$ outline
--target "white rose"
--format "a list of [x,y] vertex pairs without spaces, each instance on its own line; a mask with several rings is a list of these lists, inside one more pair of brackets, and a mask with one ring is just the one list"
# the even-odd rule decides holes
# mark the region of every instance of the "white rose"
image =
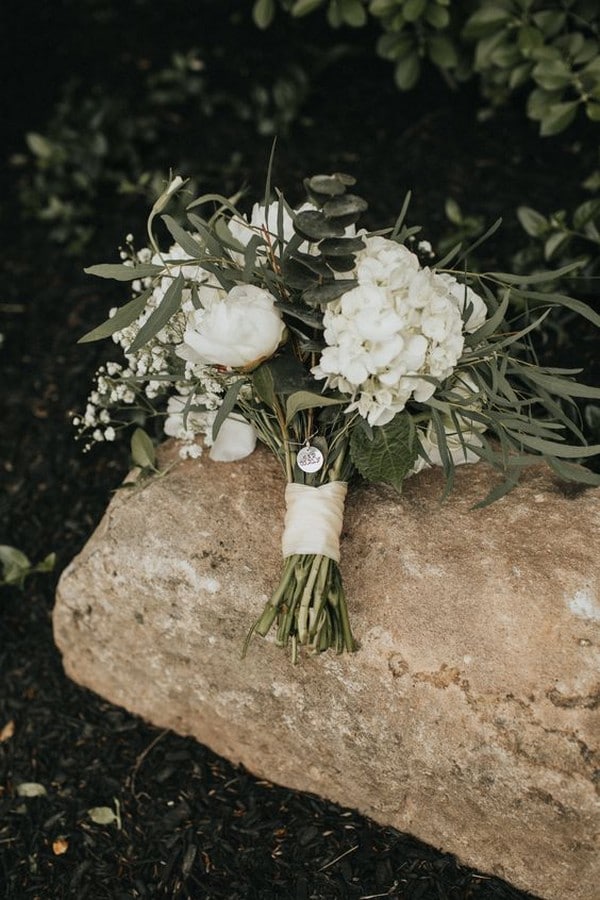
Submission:
[[256,431],[253,426],[240,417],[230,415],[221,425],[216,438],[210,450],[209,455],[212,460],[222,462],[231,462],[244,458],[254,451],[257,439]]
[[[479,462],[480,456],[464,444],[474,447],[484,446],[480,435],[485,429],[485,425],[457,413],[456,417],[462,435],[459,435],[454,422],[450,416],[445,416],[443,422],[447,448],[454,465]],[[429,463],[422,456],[417,458],[411,474],[418,472],[425,468],[443,465],[436,429],[431,421],[426,430],[420,433],[420,442],[429,459]],[[453,380],[451,387],[453,394],[465,401],[464,405],[475,411],[482,410],[482,402],[478,396],[478,388],[469,373],[461,372]]]
[[207,309],[195,310],[189,315],[182,343],[176,351],[179,356],[192,362],[236,368],[248,368],[273,355],[282,340],[285,328],[281,315],[275,306],[275,298],[265,290],[256,286],[243,284],[235,286],[223,297],[216,297]]
[[464,330],[468,333],[472,333],[478,330],[482,326],[486,319],[487,315],[487,306],[481,297],[468,286],[460,283],[452,276],[446,273],[440,273],[439,276],[445,283],[451,296],[456,300],[461,314],[465,311],[466,307],[470,307],[470,313],[464,324]]
[[[278,200],[269,204],[268,208],[258,203],[254,204],[251,213],[250,222],[241,217],[234,217],[228,221],[229,229],[235,239],[245,247],[255,234],[261,235],[265,229],[274,238],[278,236],[280,221],[282,226],[282,236],[285,243],[289,242],[295,233],[292,218],[284,205]],[[315,209],[311,204],[303,204],[298,211],[306,209]]]

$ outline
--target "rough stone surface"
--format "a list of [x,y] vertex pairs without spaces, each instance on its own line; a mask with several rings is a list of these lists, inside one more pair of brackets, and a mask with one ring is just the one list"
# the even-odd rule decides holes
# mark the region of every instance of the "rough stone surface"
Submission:
[[498,476],[481,464],[460,469],[452,498],[440,506],[441,473],[430,470],[408,481],[403,498],[379,485],[352,490],[347,504],[341,561],[359,653],[304,658],[296,668],[271,640],[254,639],[245,661],[240,661],[240,644],[279,576],[283,484],[276,462],[261,449],[235,465],[214,463],[207,458],[177,463],[166,476],[115,497],[94,536],[61,577],[54,617],[55,634],[68,674],[76,681],[162,727],[189,734],[263,778],[322,795],[457,855],[462,861],[552,900],[599,900],[600,788],[600,490],[566,493],[543,467],[530,470],[516,491],[484,510],[471,509]]

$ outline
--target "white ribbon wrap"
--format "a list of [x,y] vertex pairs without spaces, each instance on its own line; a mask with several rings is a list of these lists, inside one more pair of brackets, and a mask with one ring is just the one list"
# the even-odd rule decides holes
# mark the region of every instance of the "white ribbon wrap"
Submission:
[[315,487],[293,483],[288,484],[285,491],[286,511],[282,544],[283,557],[298,554],[308,554],[323,555],[339,563],[340,553],[339,541],[342,529],[344,508],[347,486],[346,482],[334,481]]

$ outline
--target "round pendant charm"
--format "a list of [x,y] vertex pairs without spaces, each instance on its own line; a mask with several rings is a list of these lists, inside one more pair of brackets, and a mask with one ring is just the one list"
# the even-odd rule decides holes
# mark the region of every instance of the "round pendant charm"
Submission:
[[324,459],[323,455],[318,448],[310,445],[306,445],[297,453],[297,465],[304,473],[313,473],[318,471],[322,468]]

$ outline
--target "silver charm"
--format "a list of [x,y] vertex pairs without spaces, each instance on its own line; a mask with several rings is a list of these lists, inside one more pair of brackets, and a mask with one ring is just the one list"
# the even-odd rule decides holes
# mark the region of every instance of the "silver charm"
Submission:
[[323,455],[317,447],[312,446],[307,442],[305,446],[297,453],[297,465],[304,473],[314,473],[318,471],[322,468],[324,459]]

